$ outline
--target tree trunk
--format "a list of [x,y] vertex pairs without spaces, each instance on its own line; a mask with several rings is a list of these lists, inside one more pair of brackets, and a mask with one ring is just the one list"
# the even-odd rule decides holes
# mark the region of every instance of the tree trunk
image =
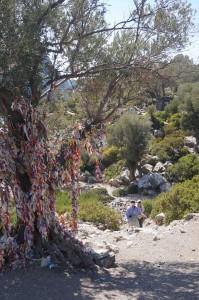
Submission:
[[[60,151],[55,157],[53,151],[50,150],[46,141],[46,131],[43,123],[33,106],[24,100],[16,97],[11,110],[11,99],[7,98],[8,94],[4,93],[1,109],[6,116],[7,126],[6,130],[1,134],[0,149],[0,197],[1,195],[0,224],[2,227],[2,235],[7,236],[6,240],[0,235],[0,269],[5,262],[17,261],[19,256],[25,260],[35,256],[39,257],[50,255],[55,262],[62,262],[67,261],[76,266],[88,266],[92,264],[93,260],[80,241],[74,238],[73,235],[77,228],[77,209],[78,187],[78,163],[80,152],[75,137],[70,139],[70,144],[66,139],[65,143],[60,145]],[[57,186],[68,186],[72,193],[74,228],[66,228],[67,223],[61,224],[55,212],[55,193]],[[10,207],[14,203],[17,216],[17,224],[14,232],[10,233]]]

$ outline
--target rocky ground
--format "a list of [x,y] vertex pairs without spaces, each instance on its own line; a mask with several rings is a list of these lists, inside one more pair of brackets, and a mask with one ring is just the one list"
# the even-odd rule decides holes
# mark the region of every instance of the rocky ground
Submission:
[[[99,252],[104,251],[115,254],[116,261],[114,267],[107,269],[96,266],[94,268],[86,270],[74,269],[68,266],[59,267],[50,269],[46,267],[30,267],[25,270],[16,270],[0,274],[0,299],[31,300],[46,300],[83,299],[87,300],[94,299],[139,299],[175,299],[194,300],[199,299],[199,213],[194,218],[188,221],[182,220],[172,222],[169,226],[157,226],[152,220],[146,219],[143,229],[129,229],[127,224],[122,225],[121,230],[113,232],[109,230],[101,230],[89,223],[80,223],[78,237],[82,239],[86,244]],[[126,204],[128,199],[121,200]]]

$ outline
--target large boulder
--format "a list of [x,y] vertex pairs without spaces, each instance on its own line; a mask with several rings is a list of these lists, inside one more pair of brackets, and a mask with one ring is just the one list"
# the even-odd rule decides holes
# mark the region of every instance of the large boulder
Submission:
[[120,180],[125,184],[129,184],[130,182],[130,173],[129,169],[124,169],[126,170],[122,171],[118,177],[119,181]]
[[160,185],[159,189],[161,193],[164,192],[170,191],[171,187],[172,187],[171,183],[166,182],[164,183],[161,185]]
[[149,177],[149,182],[152,188],[155,189],[160,188],[158,187],[166,182],[166,180],[161,174],[157,173],[152,173],[154,174],[150,174]]
[[138,187],[140,190],[149,189],[151,188],[151,185],[149,181],[150,177],[150,174],[147,174],[143,176],[138,180]]

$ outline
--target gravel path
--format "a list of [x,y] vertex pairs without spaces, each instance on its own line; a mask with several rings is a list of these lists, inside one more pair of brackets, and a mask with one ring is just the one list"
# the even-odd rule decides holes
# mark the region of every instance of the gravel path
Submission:
[[116,267],[108,269],[103,269],[96,266],[89,270],[75,269],[66,266],[51,269],[36,267],[25,270],[17,270],[4,273],[0,273],[0,300],[78,300],[82,299],[89,300],[105,300],[110,299],[135,300],[152,300],[156,299],[161,300],[175,299],[184,300],[199,300],[199,217],[188,221],[175,221],[166,227],[164,226],[159,227],[150,220],[146,221],[142,230],[137,229],[129,231],[127,224],[123,225],[120,231],[112,232],[108,230],[104,231],[97,229],[91,224],[80,224],[79,235],[86,242],[96,244],[113,245],[117,251],[116,258]]

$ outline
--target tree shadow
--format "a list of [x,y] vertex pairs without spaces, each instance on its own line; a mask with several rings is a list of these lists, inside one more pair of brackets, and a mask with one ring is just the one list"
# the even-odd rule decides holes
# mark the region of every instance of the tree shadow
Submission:
[[153,264],[146,262],[134,261],[129,263],[121,264],[115,268],[106,270],[97,268],[84,270],[80,269],[60,268],[51,269],[43,268],[35,268],[27,270],[20,270],[12,271],[1,274],[0,283],[0,300],[46,300],[67,300],[80,299],[84,300],[99,299],[136,299],[138,300],[153,299],[169,300],[167,299],[194,300],[199,299],[199,263],[178,263]]

